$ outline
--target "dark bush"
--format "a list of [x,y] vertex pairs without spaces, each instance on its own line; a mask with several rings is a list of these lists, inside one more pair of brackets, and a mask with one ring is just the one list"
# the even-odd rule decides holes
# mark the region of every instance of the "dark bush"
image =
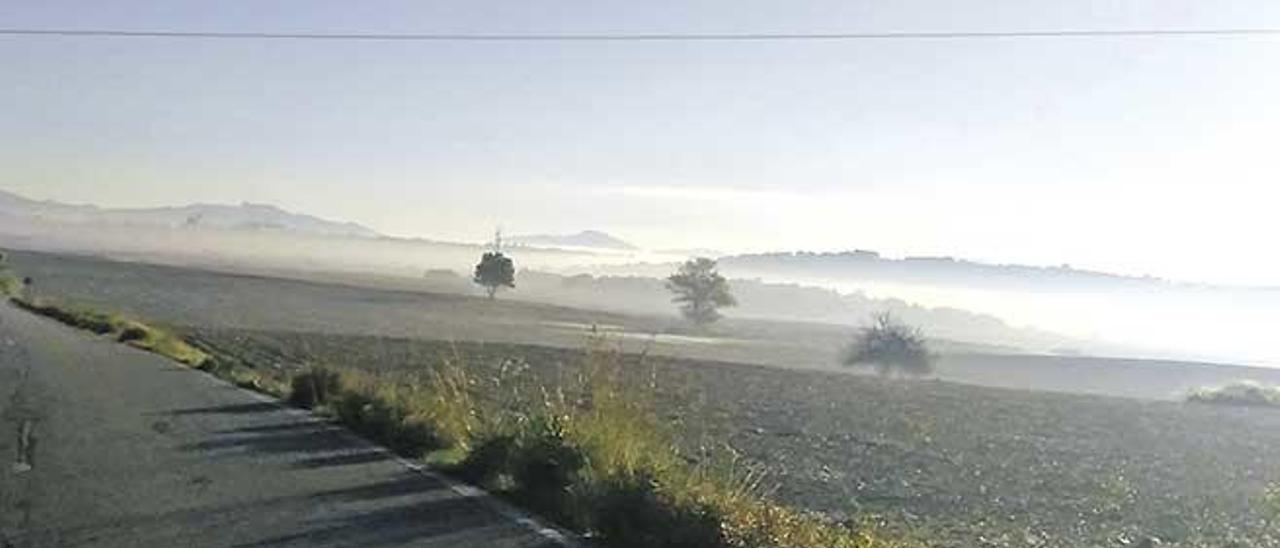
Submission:
[[485,436],[478,440],[462,462],[457,465],[452,471],[456,476],[472,484],[489,487],[494,485],[502,475],[510,475],[514,458],[518,448],[518,443],[515,436],[508,434],[496,434]]
[[873,366],[883,375],[890,375],[897,371],[912,375],[923,375],[932,372],[936,356],[930,352],[926,339],[918,329],[899,322],[887,313],[881,313],[874,316],[872,325],[860,330],[843,357],[843,363],[848,366]]
[[648,476],[639,476],[619,478],[606,482],[592,505],[594,517],[593,527],[608,546],[622,548],[641,548],[655,546],[678,548],[702,548],[728,545],[720,529],[720,519],[712,508],[677,504],[657,491],[656,482]]
[[339,421],[358,431],[362,431],[365,422],[364,415],[364,410],[371,402],[370,398],[362,394],[354,392],[344,392],[336,395],[330,403],[332,411]]
[[411,455],[420,455],[433,450],[445,448],[447,445],[442,439],[435,427],[428,422],[409,419],[400,419],[396,424],[390,438],[386,442],[396,453]]
[[235,364],[230,360],[221,356],[214,355],[205,360],[196,367],[201,370],[217,376],[225,377],[230,370],[234,368]]
[[123,342],[138,341],[147,339],[150,334],[146,328],[138,325],[129,325],[120,332],[117,338],[119,342]]
[[308,409],[327,404],[340,391],[340,373],[329,369],[316,367],[294,376],[291,381],[291,388],[288,400],[290,404]]
[[578,480],[580,472],[587,462],[582,450],[570,444],[559,427],[548,421],[533,425],[530,434],[523,439],[512,468],[512,476],[516,486],[516,496],[525,503],[559,522],[574,527],[582,527],[583,512],[570,490]]
[[538,421],[530,428],[531,432],[523,441],[518,460],[514,463],[513,476],[522,491],[535,491],[562,492],[575,482],[579,471],[586,463],[581,450],[569,444],[562,429],[552,421]]
[[466,456],[451,472],[464,481],[492,489],[502,490],[525,506],[532,508],[559,523],[574,528],[585,528],[588,509],[583,507],[580,494],[574,492],[574,487],[580,483],[580,474],[587,462],[584,452],[569,442],[560,426],[552,420],[536,419],[529,423],[521,425],[516,432],[494,433],[480,437]]
[[403,403],[374,392],[357,389],[344,389],[340,386],[329,386],[328,406],[339,421],[364,437],[389,447],[398,454],[416,456],[445,446],[431,423],[411,417]]

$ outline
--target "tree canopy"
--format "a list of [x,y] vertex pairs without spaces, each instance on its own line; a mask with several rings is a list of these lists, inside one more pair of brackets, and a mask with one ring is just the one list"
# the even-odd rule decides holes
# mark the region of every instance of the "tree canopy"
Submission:
[[491,299],[495,297],[497,291],[503,287],[514,288],[515,271],[513,261],[498,250],[484,253],[480,261],[476,266],[473,279],[474,283],[483,286]]
[[897,370],[912,375],[924,375],[931,372],[936,358],[930,351],[926,340],[919,329],[900,322],[887,313],[881,313],[874,316],[872,325],[861,329],[848,349],[843,360],[845,366],[872,366],[883,375],[890,375]]
[[673,302],[680,304],[680,311],[688,320],[698,325],[707,325],[721,318],[719,308],[736,306],[737,302],[731,293],[728,280],[718,273],[716,261],[708,258],[695,258],[687,261],[681,265],[677,272],[668,277],[666,286],[674,294]]

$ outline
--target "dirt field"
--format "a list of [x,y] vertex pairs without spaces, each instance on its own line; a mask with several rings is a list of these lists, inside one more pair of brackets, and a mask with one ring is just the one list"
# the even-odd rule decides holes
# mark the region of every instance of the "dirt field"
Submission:
[[[837,358],[855,328],[828,324],[751,320],[727,318],[710,333],[689,333],[682,321],[673,316],[645,316],[517,301],[515,294],[493,301],[460,295],[412,290],[419,281],[406,278],[347,277],[330,273],[310,273],[307,280],[233,274],[63,255],[17,252],[10,258],[17,268],[36,279],[36,291],[127,311],[170,324],[451,340],[471,340],[578,348],[593,325],[610,333],[630,351],[648,350],[651,354],[841,372]],[[1280,370],[1180,362],[1065,356],[1021,355],[984,351],[965,343],[934,340],[934,350],[943,353],[936,375],[941,380],[1008,388],[1174,400],[1194,388],[1245,379],[1280,384]]]
[[[1255,409],[1226,409],[1105,397],[1050,394],[988,388],[933,381],[898,381],[814,371],[793,371],[739,364],[651,357],[630,363],[630,380],[642,391],[651,378],[657,381],[656,407],[693,455],[704,445],[728,444],[751,462],[767,465],[769,486],[786,502],[840,516],[871,513],[946,546],[1042,546],[1119,545],[1151,535],[1164,539],[1209,539],[1218,547],[1227,539],[1245,538],[1251,546],[1267,546],[1266,525],[1258,499],[1271,481],[1280,480],[1273,453],[1280,447],[1280,412]],[[461,353],[475,373],[482,391],[505,359],[520,358],[546,383],[575,372],[575,351],[536,346],[454,343],[386,338],[203,328],[192,331],[198,339],[222,350],[248,356],[263,367],[295,367],[303,363],[339,363],[382,372],[413,371],[446,354]]]
[[[837,515],[880,514],[890,523],[950,546],[1132,546],[1147,536],[1219,546],[1274,546],[1260,499],[1268,485],[1280,479],[1280,412],[1260,409],[1224,409],[1157,401],[981,387],[934,380],[896,381],[836,372],[727,363],[755,350],[754,361],[780,360],[786,356],[741,330],[710,341],[673,334],[653,345],[659,352],[633,371],[635,380],[656,373],[658,413],[670,420],[686,446],[729,444],[749,461],[764,464],[779,497],[796,505]],[[670,331],[669,320],[510,302],[251,277],[20,253],[14,260],[20,270],[36,277],[38,291],[124,309],[167,322],[208,343],[246,355],[261,367],[297,367],[303,363],[328,362],[390,372],[418,369],[459,341],[456,345],[482,374],[505,358],[522,358],[544,380],[573,372],[573,350],[582,345],[587,324],[610,326],[612,339],[634,350],[650,343],[638,334]],[[1074,358],[1037,359],[960,356],[942,364],[971,376],[1070,388],[1072,373],[1084,383],[1151,384],[1150,394],[1168,394],[1170,382],[1270,373],[1174,364],[1168,370],[1149,364]]]

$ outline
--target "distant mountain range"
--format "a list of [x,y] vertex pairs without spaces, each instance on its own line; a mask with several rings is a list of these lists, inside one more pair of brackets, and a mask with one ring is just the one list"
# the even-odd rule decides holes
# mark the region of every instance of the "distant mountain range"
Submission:
[[559,235],[521,235],[504,237],[505,242],[518,246],[568,248],[585,248],[624,251],[639,250],[637,246],[606,233],[594,230],[586,230],[575,234]]
[[10,192],[0,191],[0,215],[12,219],[29,219],[62,224],[179,228],[208,228],[225,230],[278,231],[312,235],[375,238],[382,236],[378,232],[356,223],[331,221],[304,214],[290,212],[272,205],[245,203],[238,205],[196,204],[177,207],[105,209],[94,205],[76,205],[57,202],[32,200]]

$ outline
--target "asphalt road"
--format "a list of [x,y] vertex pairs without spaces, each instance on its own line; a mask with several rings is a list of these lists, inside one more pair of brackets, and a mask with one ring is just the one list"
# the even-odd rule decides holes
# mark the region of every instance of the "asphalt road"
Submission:
[[360,546],[539,547],[563,546],[553,533],[479,492],[418,470],[339,429],[158,357],[65,327],[0,304],[0,547],[143,546],[172,547]]

